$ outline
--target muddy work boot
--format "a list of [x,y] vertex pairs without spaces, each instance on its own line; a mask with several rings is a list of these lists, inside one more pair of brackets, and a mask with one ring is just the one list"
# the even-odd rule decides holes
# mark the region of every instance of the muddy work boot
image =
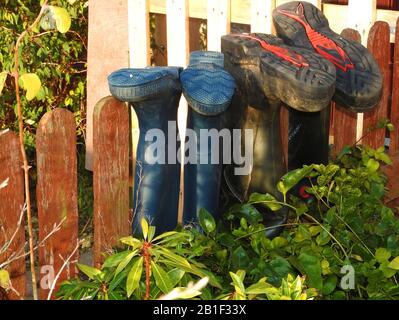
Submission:
[[[340,105],[353,112],[363,112],[371,110],[380,100],[382,92],[382,79],[378,64],[368,50],[359,43],[345,39],[331,30],[328,21],[322,12],[311,3],[295,1],[278,6],[273,13],[273,19],[278,36],[282,38],[286,44],[313,50],[332,63],[336,69],[336,89],[333,99]],[[329,141],[330,109],[326,110],[319,113],[305,114],[300,112],[290,111],[289,116],[289,155],[288,164],[290,170],[314,163],[321,164],[329,163]],[[308,195],[302,192],[301,198]],[[299,189],[305,187],[300,185]]]
[[184,196],[183,219],[184,224],[196,222],[199,210],[203,208],[212,214],[217,221],[219,217],[219,200],[222,164],[223,159],[222,148],[228,142],[219,138],[223,135],[223,120],[222,115],[230,105],[235,88],[234,79],[223,69],[224,61],[224,55],[218,52],[197,51],[190,54],[190,65],[182,72],[180,77],[182,85],[183,93],[189,105],[187,121],[187,134],[186,149],[189,153],[184,169]]
[[[111,74],[108,78],[111,94],[119,100],[128,102],[133,106],[138,118],[140,132],[137,150],[136,163],[136,170],[134,178],[134,197],[133,206],[134,210],[133,229],[134,234],[139,232],[138,227],[142,217],[146,217],[157,229],[157,233],[173,230],[177,226],[178,205],[180,182],[180,165],[177,161],[176,155],[177,145],[177,111],[181,93],[181,85],[179,79],[181,68],[173,67],[150,67],[143,69],[122,69]],[[168,130],[170,126],[175,133],[169,137]],[[173,145],[169,152],[169,144]]]
[[[232,127],[251,130],[253,138],[253,162],[252,169],[248,174],[237,175],[237,166],[230,166],[225,169],[225,179],[235,197],[241,201],[246,201],[252,193],[269,193],[281,201],[283,196],[277,191],[276,186],[280,179],[286,172],[282,147],[280,131],[280,113],[281,101],[296,110],[307,112],[319,112],[328,106],[334,92],[335,72],[333,65],[312,51],[286,46],[281,39],[270,35],[260,34],[233,34],[222,37],[222,51],[225,56],[225,68],[233,77],[236,81],[237,87],[230,110]],[[265,224],[268,229],[265,234],[269,237],[274,237],[280,233],[287,218],[288,212],[284,208],[276,212],[272,212],[264,206],[255,206],[263,215]]]

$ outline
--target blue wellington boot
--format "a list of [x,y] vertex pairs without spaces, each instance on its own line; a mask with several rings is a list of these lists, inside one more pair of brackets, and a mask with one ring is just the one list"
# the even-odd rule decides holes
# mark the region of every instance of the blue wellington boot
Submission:
[[[157,229],[157,233],[173,230],[177,226],[178,205],[180,181],[180,166],[176,160],[176,151],[179,146],[175,144],[171,150],[175,155],[168,153],[168,143],[177,144],[177,132],[169,138],[168,131],[168,122],[172,121],[171,125],[177,129],[177,110],[181,94],[181,85],[179,79],[181,68],[173,67],[150,67],[143,69],[121,69],[111,74],[108,78],[111,94],[118,99],[131,103],[138,117],[140,131],[136,161],[136,171],[134,181],[134,197],[133,206],[134,210],[133,225],[133,233],[137,233],[140,220],[144,215]],[[158,149],[155,148],[154,142],[161,143]],[[163,137],[166,143],[162,143]],[[169,157],[175,160],[170,161]]]
[[[222,171],[222,144],[227,142],[217,140],[221,143],[213,149],[211,139],[207,136],[201,139],[201,133],[207,132],[212,129],[218,135],[223,126],[223,120],[222,115],[229,106],[235,90],[235,83],[230,74],[223,70],[224,58],[223,54],[216,52],[197,51],[190,54],[190,66],[182,72],[180,77],[184,94],[189,104],[187,123],[187,129],[194,130],[196,139],[195,143],[196,153],[194,159],[185,165],[184,174],[184,196],[183,223],[186,224],[197,221],[198,211],[203,208],[210,212],[217,220],[219,216],[219,204],[220,186]],[[208,146],[205,151],[203,146]]]

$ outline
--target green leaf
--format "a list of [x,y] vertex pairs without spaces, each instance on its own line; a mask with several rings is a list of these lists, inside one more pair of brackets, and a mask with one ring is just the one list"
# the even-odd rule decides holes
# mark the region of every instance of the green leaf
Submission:
[[323,229],[320,233],[316,238],[316,243],[320,246],[324,246],[330,242],[331,240],[331,238],[327,231]]
[[27,100],[30,101],[34,99],[38,94],[41,88],[41,82],[39,78],[36,74],[31,73],[28,73],[21,75],[19,79],[19,85],[24,89],[27,91],[26,96]]
[[324,282],[323,284],[322,293],[325,296],[327,296],[334,292],[335,288],[336,290],[337,282],[337,276],[335,275],[330,275]]
[[153,239],[153,242],[155,242],[164,238],[174,235],[178,233],[177,231],[172,231],[163,233],[162,234],[158,236]]
[[244,269],[248,266],[250,262],[250,258],[248,257],[247,252],[242,248],[244,247],[240,246],[234,251],[232,257],[232,261],[233,265],[235,268]]
[[215,221],[213,217],[206,209],[202,208],[199,210],[198,217],[199,223],[202,229],[208,234],[214,231],[216,227],[216,225]]
[[4,85],[6,81],[8,74],[7,72],[1,72],[0,75],[0,96],[1,96],[3,88],[4,88]]
[[95,280],[96,277],[102,274],[101,270],[97,269],[93,267],[77,263],[76,265],[81,272],[82,272],[90,278],[90,279]]
[[281,209],[282,205],[276,202],[278,202],[278,201],[275,197],[270,194],[264,194],[254,193],[252,194],[251,194],[249,199],[248,204],[257,204],[262,205],[268,208],[273,211],[277,211]]
[[388,123],[386,127],[388,128],[386,129],[390,132],[393,132],[395,130],[395,126],[391,123]]
[[143,237],[146,241],[147,239],[149,227],[147,220],[144,218],[142,218],[141,221],[141,225]]
[[121,238],[119,241],[122,243],[132,247],[134,249],[141,249],[143,244],[140,240],[135,238],[131,236],[129,236],[127,237]]
[[264,281],[259,281],[259,282],[254,284],[250,286],[246,289],[246,294],[251,295],[255,295],[266,294],[271,293],[271,289],[274,293],[275,292],[274,287],[270,284]]
[[319,290],[321,290],[323,285],[322,278],[321,273],[322,275],[322,271],[320,261],[318,257],[312,254],[306,253],[301,253],[298,258],[301,268],[305,273],[308,277],[308,282],[309,286],[313,287]]
[[388,267],[395,270],[399,270],[399,256],[395,258],[388,264]]
[[156,228],[155,226],[151,226],[149,227],[148,236],[148,242],[151,242],[152,241],[155,234]]
[[295,235],[294,241],[297,242],[301,242],[306,240],[310,240],[312,237],[312,236],[311,232],[310,232],[308,227],[304,225],[299,225],[299,226]]
[[171,281],[168,274],[158,265],[155,262],[151,261],[152,274],[154,275],[155,281],[158,288],[165,294],[170,292],[173,288]]
[[366,164],[366,166],[369,172],[371,173],[376,172],[379,168],[380,165],[379,164],[376,160],[372,159],[369,159]]
[[243,283],[240,277],[236,274],[232,272],[229,272],[231,279],[232,277],[234,288],[235,286],[235,291],[240,295],[244,296],[245,294],[245,288]]
[[9,274],[6,270],[0,270],[0,287],[6,289],[8,289],[10,286],[11,282]]
[[271,245],[273,249],[281,248],[286,246],[288,243],[287,239],[283,237],[276,237],[271,241]]
[[382,262],[379,268],[379,270],[381,270],[385,278],[390,278],[394,276],[397,272],[398,271],[394,269],[389,267],[389,262],[387,261],[383,261],[385,262]]
[[175,287],[181,280],[185,274],[185,271],[181,269],[177,268],[171,269],[173,270],[168,271],[168,275],[171,282],[172,287]]
[[128,275],[126,284],[127,296],[130,297],[133,292],[139,287],[140,282],[143,269],[143,257],[140,257],[133,265]]
[[125,259],[128,254],[132,252],[128,250],[129,251],[125,251],[114,254],[106,258],[106,259],[102,266],[103,270],[105,268],[109,268],[117,266],[123,259]]
[[184,268],[191,268],[191,266],[189,262],[184,258],[177,255],[169,250],[164,248],[160,248],[158,251],[159,253],[165,257],[171,262],[177,266],[180,266]]
[[70,29],[71,25],[71,18],[67,10],[63,8],[55,6],[48,6],[46,11],[41,20],[40,25],[44,30],[48,30],[55,29],[62,33],[66,33]]
[[114,277],[116,277],[129,263],[136,254],[137,256],[138,250],[133,250],[135,251],[130,252],[119,264],[116,270],[115,269],[115,273]]
[[376,250],[375,257],[378,262],[382,263],[389,260],[391,256],[391,254],[387,249],[383,248],[379,248]]
[[312,171],[313,170],[313,166],[304,166],[303,168],[297,169],[289,172],[281,178],[281,180],[278,185],[278,190],[284,194],[285,194],[301,181],[303,179],[309,175]]

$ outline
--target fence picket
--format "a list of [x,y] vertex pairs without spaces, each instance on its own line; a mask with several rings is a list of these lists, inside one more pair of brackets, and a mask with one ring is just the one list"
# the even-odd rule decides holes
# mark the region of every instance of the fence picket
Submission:
[[87,94],[87,109],[86,150],[86,168],[92,171],[93,163],[93,113],[94,107],[98,101],[109,94],[107,76],[112,72],[120,68],[126,67],[129,62],[129,45],[128,22],[128,2],[116,0],[89,0],[89,16],[88,47]]
[[140,68],[150,65],[150,41],[149,18],[149,0],[128,0],[128,25],[129,49],[130,67],[135,68],[133,67]]
[[94,264],[97,266],[102,263],[103,259],[102,253],[109,252],[121,237],[129,235],[131,230],[130,226],[129,195],[129,117],[128,106],[112,97],[106,97],[99,101],[95,107],[94,114],[94,159],[93,181],[94,203]]
[[[385,22],[376,22],[370,31],[369,35],[368,44],[369,49],[376,59],[380,67],[384,82],[383,93],[380,104],[372,111],[364,114],[364,119],[363,134],[366,134],[371,127],[375,127],[380,119],[384,119],[388,118],[388,109],[390,90],[390,78],[389,80],[390,68],[390,32],[389,25]],[[379,148],[385,144],[386,129],[379,129],[367,134],[361,142],[375,148]]]
[[167,0],[167,35],[168,57],[168,65],[173,66],[186,66],[187,64],[189,52],[189,39],[188,0]]
[[[357,126],[357,114],[353,112],[347,110],[340,106],[333,103],[333,126],[334,146],[334,150],[335,154],[339,153],[345,145],[352,145],[356,142]],[[343,38],[354,41],[361,42],[361,37],[359,32],[355,30],[351,29],[344,29],[341,34]]]
[[272,12],[275,7],[275,0],[266,1],[264,0],[251,0],[251,32],[253,33],[257,32],[266,33],[272,33],[273,29]]
[[[56,109],[45,114],[42,118],[37,129],[36,138],[37,164],[37,198],[39,229],[39,243],[44,242],[39,248],[40,286],[40,298],[46,300],[55,276],[59,275],[55,288],[55,293],[61,282],[76,275],[75,263],[79,257],[76,249],[78,242],[78,215],[77,192],[77,166],[76,143],[76,127],[73,113],[65,109]],[[55,226],[59,226],[59,230],[55,231]]]
[[[16,134],[10,131],[0,133],[0,161],[1,165],[0,176],[0,185],[8,178],[8,185],[0,189],[0,265],[9,259],[12,254],[19,256],[24,254],[25,240],[25,234],[23,213],[24,199],[24,188],[22,164],[22,159],[19,144],[19,140]],[[10,299],[19,299],[25,297],[26,288],[25,265],[25,256],[9,264],[6,268],[9,272],[11,277],[12,285],[19,295],[10,291],[9,296]],[[8,248],[2,247],[6,245]]]
[[230,18],[231,0],[208,0],[208,11],[207,40],[208,50],[213,51],[221,51],[221,37],[226,34],[230,33]]
[[399,31],[399,18],[397,21],[395,38],[394,53],[393,71],[392,84],[392,97],[391,112],[390,117],[391,121],[395,127],[394,131],[390,135],[390,146],[389,150],[391,155],[393,155],[399,151]]

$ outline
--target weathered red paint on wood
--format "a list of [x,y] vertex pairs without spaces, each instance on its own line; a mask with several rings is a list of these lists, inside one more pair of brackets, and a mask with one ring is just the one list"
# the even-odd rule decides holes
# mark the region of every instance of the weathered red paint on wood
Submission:
[[392,81],[392,98],[391,111],[390,118],[392,123],[395,127],[394,131],[390,133],[390,145],[389,149],[391,156],[399,152],[399,18],[397,21],[396,30],[394,50],[393,72]]
[[288,107],[284,105],[281,106],[280,115],[280,123],[281,129],[280,127],[281,134],[282,148],[286,167],[287,165],[288,167],[288,141],[289,121],[289,114]]
[[39,228],[39,241],[43,241],[53,229],[55,225],[60,225],[60,230],[49,237],[39,249],[40,284],[40,299],[46,299],[54,277],[59,273],[66,260],[70,257],[70,262],[62,271],[56,285],[55,293],[60,284],[65,280],[76,275],[75,263],[78,258],[78,253],[72,254],[78,244],[78,215],[77,192],[77,166],[76,143],[76,127],[73,113],[65,109],[56,109],[45,114],[41,120],[38,127],[36,137],[37,163],[37,197]]
[[[0,264],[8,260],[13,255],[17,257],[24,254],[25,238],[23,213],[24,199],[24,188],[22,164],[22,159],[18,136],[13,132],[9,131],[0,133],[0,184],[8,178],[8,185],[4,188],[0,189]],[[25,297],[26,287],[25,268],[25,256],[7,266],[6,270],[10,273],[12,284],[15,290],[19,292],[20,298],[16,293],[8,292],[9,299],[19,299]],[[1,254],[3,248],[4,244],[9,248]],[[11,240],[15,232],[15,236],[12,242]],[[19,222],[22,214],[21,225]],[[6,245],[7,241],[10,245]]]
[[[356,142],[357,124],[357,114],[342,107],[333,103],[333,127],[332,125],[334,140],[334,153],[337,154],[347,145],[352,145]],[[361,42],[361,37],[359,32],[355,30],[351,29],[344,29],[341,34],[346,39],[354,41]]]
[[[390,207],[394,209],[399,208],[399,178],[398,180],[399,172],[399,153],[391,156],[392,165],[386,165],[382,167],[382,168],[388,179],[387,187],[388,191],[384,199],[386,204]],[[399,213],[399,210],[396,211]]]
[[[380,67],[384,82],[383,86],[383,95],[380,103],[374,110],[364,114],[364,118],[363,133],[366,134],[370,128],[375,127],[380,119],[384,119],[388,118],[388,109],[390,90],[390,81],[389,77],[390,73],[389,67],[390,59],[390,29],[388,23],[379,21],[378,20],[370,30],[368,41],[368,48],[376,59]],[[384,145],[385,141],[386,131],[385,129],[378,129],[370,133],[362,140],[362,144],[367,145],[374,148],[378,148]]]
[[95,107],[94,112],[94,149],[93,158],[94,162],[93,173],[94,209],[94,262],[97,267],[103,260],[103,253],[108,251],[118,243],[118,239],[131,233],[130,223],[129,196],[129,121],[128,106],[112,97],[106,97],[99,101]]

